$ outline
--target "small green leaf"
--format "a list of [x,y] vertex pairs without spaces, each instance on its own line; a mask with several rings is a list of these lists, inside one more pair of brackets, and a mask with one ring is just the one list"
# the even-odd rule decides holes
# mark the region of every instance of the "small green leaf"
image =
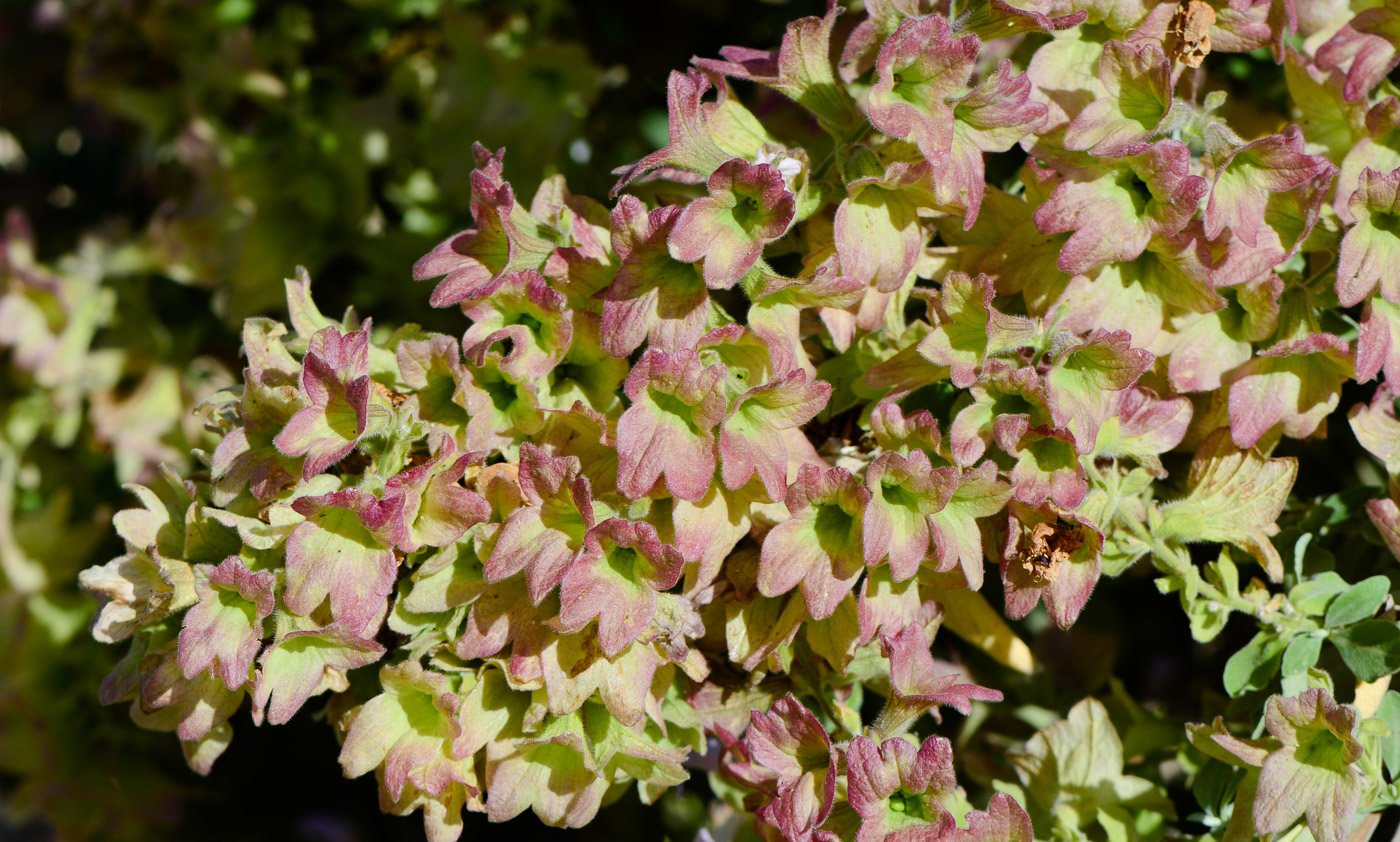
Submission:
[[1231,612],[1228,608],[1217,603],[1202,599],[1191,603],[1187,611],[1189,618],[1192,637],[1198,642],[1205,643],[1215,638],[1224,628]]
[[1192,793],[1199,805],[1212,815],[1218,815],[1225,804],[1227,792],[1234,781],[1235,768],[1210,757],[1196,775],[1192,788]]
[[1322,638],[1309,635],[1295,637],[1288,646],[1282,660],[1282,675],[1289,676],[1305,673],[1307,669],[1315,665],[1321,649]]
[[1131,816],[1125,815],[1121,809],[1101,808],[1097,813],[1098,822],[1104,830],[1109,842],[1128,842],[1132,837],[1129,831],[1129,826],[1131,822]]
[[1326,610],[1325,624],[1329,629],[1358,622],[1372,616],[1388,596],[1390,588],[1390,581],[1385,575],[1373,576],[1353,585],[1334,599]]
[[1310,615],[1323,615],[1332,599],[1349,587],[1348,583],[1334,572],[1328,571],[1295,586],[1289,593],[1289,599],[1298,610]]
[[1238,696],[1247,691],[1261,689],[1267,685],[1278,670],[1286,645],[1285,641],[1267,632],[1260,632],[1247,645],[1232,656],[1226,664],[1223,680],[1226,691],[1232,697]]
[[1400,670],[1400,627],[1393,622],[1377,619],[1363,621],[1333,634],[1331,638],[1349,669],[1362,681],[1373,681]]
[[1385,738],[1391,736],[1391,731],[1387,723],[1383,720],[1377,717],[1373,717],[1362,721],[1360,724],[1360,733],[1364,735]]
[[1393,780],[1400,772],[1400,693],[1392,690],[1386,693],[1378,707],[1376,716],[1387,723],[1390,729],[1391,735],[1380,743],[1381,756],[1387,772]]
[[1335,687],[1330,674],[1326,670],[1316,667],[1308,668],[1307,674],[1308,682],[1308,689],[1319,689],[1323,690],[1329,694],[1335,696]]
[[852,734],[860,734],[862,730],[862,722],[859,712],[850,706],[835,699],[833,704],[838,724]]
[[1235,600],[1240,597],[1239,580],[1239,570],[1230,555],[1227,545],[1222,545],[1219,558],[1208,566],[1214,573],[1216,579],[1223,588],[1226,594]]
[[1323,638],[1318,636],[1304,635],[1293,639],[1284,654],[1281,667],[1282,677],[1282,691],[1284,695],[1297,695],[1310,687],[1308,672],[1316,663],[1320,653]]

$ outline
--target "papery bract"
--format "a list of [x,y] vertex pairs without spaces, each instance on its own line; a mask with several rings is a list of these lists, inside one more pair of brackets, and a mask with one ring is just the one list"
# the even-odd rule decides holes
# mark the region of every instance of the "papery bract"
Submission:
[[810,840],[814,829],[823,823],[831,811],[837,782],[837,759],[825,730],[814,716],[790,694],[775,703],[771,712],[753,712],[745,742],[754,763],[763,768],[772,778],[778,797],[757,812],[759,819],[775,827],[789,840]]
[[669,353],[649,349],[633,368],[626,381],[626,394],[634,402],[617,422],[617,448],[619,456],[618,489],[634,499],[646,496],[658,479],[664,476],[667,488],[678,498],[695,501],[705,495],[717,464],[714,428],[721,422],[726,408],[723,393],[724,366],[718,365],[704,366],[694,349]]
[[619,653],[648,626],[656,612],[657,592],[673,587],[679,579],[685,561],[675,548],[660,542],[653,527],[648,523],[609,519],[590,529],[584,537],[584,550],[569,566],[560,583],[560,622],[566,631],[578,631],[596,618],[598,622],[598,635],[603,654],[610,657]]
[[1289,828],[1301,815],[1306,815],[1308,826],[1319,842],[1338,842],[1345,838],[1361,797],[1362,779],[1353,764],[1361,758],[1363,749],[1356,737],[1357,713],[1352,706],[1338,705],[1325,690],[1314,688],[1295,698],[1270,697],[1265,709],[1265,726],[1284,746],[1263,759],[1253,811],[1255,827],[1259,833],[1275,833]]
[[465,445],[466,431],[469,422],[466,394],[463,385],[468,376],[463,366],[459,342],[448,336],[439,336],[426,340],[401,342],[395,354],[403,382],[415,392],[404,401],[418,419],[452,436],[458,445]]
[[503,368],[504,358],[498,348],[478,346],[476,356],[465,369],[465,377],[457,382],[470,419],[466,428],[466,448],[470,450],[501,450],[513,444],[518,435],[531,435],[539,431],[544,421],[539,398],[539,384],[533,379],[512,374]]
[[1009,474],[1014,499],[1034,506],[1048,499],[1061,508],[1072,509],[1080,505],[1088,492],[1087,474],[1078,454],[1074,436],[1066,430],[1042,427],[1031,429],[1020,437],[1012,453],[1017,459]]
[[946,277],[935,307],[939,322],[932,331],[918,346],[919,354],[935,364],[950,366],[952,384],[965,389],[976,380],[988,358],[1029,345],[1036,335],[1037,327],[1031,320],[998,312],[993,306],[994,289],[990,279],[983,275],[972,278],[954,271]]
[[1107,410],[1110,394],[1128,388],[1153,363],[1153,355],[1143,349],[1131,347],[1132,337],[1125,332],[1096,331],[1084,340],[1065,347],[1056,357],[1054,363],[1044,377],[1047,407],[1055,425],[1073,432],[1077,452],[1091,453]]
[[878,745],[870,737],[858,736],[853,738],[847,751],[848,796],[852,807],[862,820],[856,842],[873,842],[909,838],[937,838],[953,828],[953,818],[945,806],[956,786],[953,770],[951,744],[943,737],[929,736],[919,748],[902,738],[889,739]]
[[893,693],[889,703],[905,717],[915,717],[938,706],[949,706],[966,715],[970,713],[972,701],[1000,702],[1004,695],[999,691],[974,684],[959,683],[961,675],[957,673],[942,673],[937,668],[930,653],[928,637],[919,623],[911,623],[895,636],[881,636],[881,651],[890,662],[890,683]]
[[582,550],[585,535],[596,523],[589,481],[580,475],[580,461],[575,457],[550,457],[534,445],[526,444],[521,449],[519,482],[526,504],[512,512],[505,519],[483,571],[487,582],[497,582],[524,571],[532,602],[538,603],[556,586],[570,564]]
[[1394,387],[1388,381],[1376,390],[1369,404],[1358,404],[1352,407],[1348,414],[1349,424],[1359,443],[1382,463],[1389,475],[1400,474],[1400,420],[1396,419],[1395,397]]
[[622,262],[612,283],[597,295],[603,299],[602,339],[604,348],[615,356],[626,356],[646,341],[650,347],[665,351],[689,349],[703,333],[709,313],[709,298],[705,284],[693,267],[671,257],[667,244],[681,210],[679,206],[666,206],[649,211],[636,197],[623,195],[613,213],[612,247]]
[[1086,150],[1097,157],[1139,153],[1155,133],[1171,107],[1170,65],[1159,44],[1148,43],[1139,48],[1117,41],[1110,41],[1104,47],[1098,70],[1099,79],[1107,95],[1088,104],[1065,129],[1064,139],[1065,149]]
[[1093,524],[1073,513],[1058,513],[1048,507],[1033,509],[1023,506],[1014,506],[1010,532],[1001,565],[1007,616],[1014,619],[1025,616],[1039,601],[1044,600],[1047,612],[1060,628],[1067,628],[1075,622],[1092,593],[1102,571],[1103,533]]
[[185,614],[180,636],[178,662],[184,677],[191,678],[210,667],[229,689],[234,691],[248,682],[253,661],[262,645],[263,622],[274,609],[274,576],[270,571],[251,572],[237,556],[227,559],[216,568],[205,567],[194,586],[201,600]]
[[1183,229],[1209,188],[1207,181],[1189,171],[1190,151],[1183,143],[1169,139],[1157,141],[1141,153],[1094,166],[1071,171],[1034,215],[1037,228],[1044,234],[1073,232],[1059,256],[1059,269],[1075,275],[1107,262],[1129,260],[1141,254],[1153,234],[1173,235]]
[[978,519],[991,517],[1003,509],[1013,492],[1012,488],[999,479],[995,463],[989,460],[962,474],[950,499],[943,509],[929,516],[933,539],[938,571],[945,572],[960,568],[970,589],[979,589],[983,580],[984,549]]
[[410,661],[399,665],[382,668],[380,678],[384,692],[367,702],[354,714],[339,756],[346,777],[357,777],[382,765],[384,772],[383,785],[391,798],[398,800],[408,782],[431,795],[440,795],[455,783],[465,786],[475,795],[477,788],[475,773],[469,757],[457,757],[456,748],[464,730],[457,718],[462,700],[450,690],[446,676],[423,669],[417,662]]
[[1136,386],[1111,393],[1105,410],[1104,421],[1097,434],[1094,449],[1095,457],[1131,457],[1158,474],[1164,473],[1158,456],[1177,447],[1186,434],[1193,412],[1190,401],[1183,397],[1161,398],[1146,388]]
[[1234,150],[1218,172],[1211,190],[1204,217],[1205,234],[1214,240],[1225,227],[1251,247],[1256,245],[1259,229],[1263,221],[1268,193],[1290,190],[1308,181],[1327,177],[1337,171],[1324,157],[1304,154],[1304,136],[1296,126],[1291,126],[1281,134],[1261,138]]
[[498,742],[488,746],[486,767],[487,817],[494,821],[507,821],[529,808],[547,825],[579,827],[591,820],[600,806],[607,783],[601,776],[585,742],[582,719],[576,714],[568,717],[553,717],[537,735],[508,742]]
[[899,288],[912,270],[926,238],[916,212],[918,207],[934,199],[930,165],[926,162],[911,164],[900,160],[883,166],[869,149],[855,147],[846,165],[848,197],[837,207],[833,235],[844,278],[856,279],[881,291],[892,291]]
[[472,199],[471,204],[475,227],[448,238],[417,262],[413,269],[415,279],[424,280],[443,276],[429,300],[434,307],[471,304],[492,294],[501,276],[512,269],[540,269],[554,246],[543,238],[539,225],[517,201],[512,188],[502,177],[504,150],[492,153],[478,143],[472,146],[476,167],[471,176]]
[[1380,7],[1365,9],[1343,25],[1333,38],[1317,50],[1317,61],[1319,68],[1328,69],[1348,65],[1344,92],[1347,102],[1361,99],[1400,62],[1400,54],[1397,50],[1397,43],[1400,39],[1400,7],[1391,0]]
[[982,375],[970,385],[968,393],[973,402],[962,407],[953,418],[949,433],[952,456],[958,464],[968,466],[978,461],[992,442],[1009,454],[1019,448],[1021,439],[1031,427],[1047,426],[1050,422],[1049,410],[1045,405],[1041,379],[1033,366],[1017,367],[991,359]]
[[1364,311],[1356,348],[1356,381],[1367,382],[1383,371],[1386,384],[1400,386],[1400,307],[1380,297],[1373,297],[1368,300]]
[[292,505],[308,519],[296,527],[287,540],[287,569],[285,603],[293,612],[304,616],[310,614],[328,597],[331,613],[350,633],[370,637],[387,607],[387,596],[392,591],[398,560],[392,550],[378,541],[364,522],[365,516],[374,517],[382,504],[371,495],[356,488],[321,496],[299,499]]
[[[650,706],[655,704],[650,695],[652,681],[665,660],[655,647],[645,643],[628,645],[612,656],[603,654],[598,636],[587,631],[581,634],[567,634],[554,637],[541,648],[538,659],[551,714],[558,716],[574,713],[595,697],[606,707],[611,717],[629,727],[640,725]],[[512,676],[523,675],[521,670],[511,669]]]
[[869,501],[869,492],[848,472],[840,468],[821,469],[813,465],[803,465],[796,480],[788,487],[784,503],[793,518],[777,525],[764,539],[758,578],[759,591],[766,596],[777,596],[799,586],[811,617],[821,619],[830,616],[842,598],[853,588],[855,580],[864,567],[861,525],[863,510]]
[[788,453],[783,441],[783,432],[800,428],[818,414],[830,398],[831,386],[823,381],[809,382],[805,372],[799,369],[766,383],[756,385],[735,399],[721,425],[719,441],[722,480],[726,489],[737,490],[757,474],[771,499],[778,500],[785,494],[788,465]]
[[[738,101],[723,78],[694,69],[683,72],[671,72],[667,88],[669,145],[629,165],[613,171],[621,177],[611,190],[614,196],[626,185],[658,168],[696,182],[703,181],[729,159],[753,155],[764,143],[773,142],[761,125]],[[714,102],[703,102],[703,97],[713,86],[718,96]]]
[[896,583],[911,578],[930,551],[932,532],[929,516],[944,509],[958,485],[957,469],[951,467],[933,469],[924,451],[914,451],[908,458],[895,453],[884,453],[867,468],[866,484],[870,494],[862,522],[865,563],[872,566],[887,558]]
[[1379,284],[1382,297],[1393,303],[1400,303],[1400,287],[1396,286],[1388,269],[1400,262],[1400,169],[1384,174],[1368,169],[1361,174],[1360,184],[1350,200],[1350,211],[1357,221],[1343,238],[1337,273],[1337,295],[1344,306],[1351,306],[1365,299]]
[[153,730],[174,732],[184,742],[201,740],[228,720],[241,704],[245,694],[241,686],[231,691],[213,670],[207,670],[190,679],[184,679],[175,646],[171,645],[149,656],[149,661],[142,664],[139,691],[131,707],[132,718],[141,726]]
[[953,103],[954,131],[947,164],[936,169],[934,181],[936,202],[942,207],[964,215],[964,231],[973,227],[979,215],[986,184],[983,152],[1005,152],[1039,127],[1046,114],[1046,107],[1030,98],[1032,84],[1027,74],[1011,75],[1011,61],[1002,60],[996,73]]
[[569,348],[572,341],[573,326],[566,311],[566,299],[562,294],[552,289],[537,271],[523,270],[505,274],[496,282],[490,298],[464,309],[464,314],[474,322],[463,336],[462,342],[467,358],[476,362],[482,350],[498,343],[508,343],[509,351],[501,357],[500,368],[516,378],[527,379],[542,377],[554,367]]
[[694,200],[682,210],[668,236],[669,254],[677,261],[700,264],[698,270],[707,287],[727,290],[740,280],[754,265],[762,254],[763,245],[782,236],[791,224],[795,211],[795,199],[787,189],[781,173],[770,164],[749,164],[746,160],[736,158],[721,165],[708,179],[708,196]]
[[280,620],[277,634],[260,656],[253,694],[253,719],[257,725],[265,720],[273,725],[285,724],[314,695],[329,688],[328,678],[335,673],[364,666],[379,660],[387,651],[377,643],[348,634],[336,626],[324,628],[296,628],[301,624]]
[[438,441],[438,453],[423,463],[388,478],[380,504],[373,519],[367,524],[381,540],[406,552],[414,552],[426,546],[441,547],[454,543],[472,526],[487,521],[491,514],[489,504],[482,496],[459,485],[469,464],[480,460],[481,454],[458,454],[452,438],[444,437]]
[[779,51],[769,51],[740,47],[725,47],[719,51],[725,61],[696,59],[697,66],[736,78],[749,80],[781,92],[814,114],[827,125],[837,130],[846,130],[860,118],[853,102],[845,87],[836,83],[829,55],[832,30],[843,8],[833,4],[824,17],[803,17],[788,24]]
[[301,391],[310,405],[296,413],[274,440],[278,450],[289,456],[303,456],[303,478],[310,478],[346,456],[369,430],[371,422],[370,383],[368,372],[369,333],[359,330],[344,335],[336,327],[327,327],[315,335],[305,359],[301,376]]
[[1335,335],[1315,334],[1295,341],[1284,341],[1259,353],[1257,357],[1229,374],[1223,381],[1229,385],[1228,397],[1231,435],[1239,447],[1252,447],[1276,425],[1281,425],[1283,434],[1292,438],[1307,438],[1339,404],[1341,385],[1354,375],[1353,361],[1348,344]]
[[947,20],[940,16],[904,20],[881,48],[876,65],[877,80],[870,93],[870,118],[875,127],[892,136],[909,139],[936,170],[947,164],[952,150],[955,118],[952,107],[946,102],[968,84],[981,42],[975,35],[954,39]]
[[1007,793],[994,794],[986,812],[974,811],[966,814],[967,828],[957,831],[957,837],[964,842],[1030,842],[1034,837],[1031,820],[1019,803]]

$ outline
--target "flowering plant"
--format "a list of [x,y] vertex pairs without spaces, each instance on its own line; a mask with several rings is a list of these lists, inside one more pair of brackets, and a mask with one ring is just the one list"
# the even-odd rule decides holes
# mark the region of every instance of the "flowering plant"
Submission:
[[[457,839],[466,811],[578,827],[633,786],[647,804],[703,768],[718,805],[706,833],[807,840],[1245,837],[1304,828],[1320,842],[1374,830],[1378,811],[1400,801],[1400,698],[1386,689],[1400,662],[1390,571],[1400,550],[1393,342],[1400,103],[1385,76],[1400,58],[1396,9],[1264,2],[867,2],[792,22],[775,51],[729,47],[668,80],[669,145],[620,170],[611,208],[548,178],[527,204],[506,181],[503,150],[473,149],[472,227],[444,241],[414,265],[434,304],[465,315],[461,337],[322,314],[304,272],[286,285],[290,326],[262,317],[244,323],[245,382],[206,400],[219,441],[198,471],[138,491],[142,506],[114,519],[127,553],[81,576],[103,603],[92,633],[129,648],[100,691],[146,728],[176,733],[194,770],[205,773],[228,746],[246,695],[256,724],[282,724],[306,707],[327,711],[346,776],[375,773],[386,812],[421,812],[430,840]],[[1052,641],[1104,601],[1149,599],[1127,589],[1144,574],[1179,601],[1196,642],[1216,641],[1236,615],[1255,635],[1227,660],[1218,692],[1184,721],[1140,706],[1124,687],[1068,705],[1041,692],[1061,657],[1023,640]],[[1373,398],[1348,412],[1355,440],[1384,464],[1393,490],[1310,495],[1317,443],[1347,390],[1381,377]],[[1278,63],[1294,114],[1237,119],[1207,73],[1211,54],[1261,51]],[[934,731],[947,707],[963,716],[956,742]],[[747,106],[733,81],[757,86]]]

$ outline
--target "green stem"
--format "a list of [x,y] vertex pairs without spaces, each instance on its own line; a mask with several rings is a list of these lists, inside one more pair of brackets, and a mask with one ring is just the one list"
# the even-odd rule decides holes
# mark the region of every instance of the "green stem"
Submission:
[[[1171,545],[1149,532],[1145,525],[1132,517],[1125,516],[1118,519],[1141,544],[1148,548],[1158,569],[1181,578],[1196,593],[1226,609],[1248,614],[1283,633],[1296,634],[1315,630],[1315,624],[1305,618],[1266,608],[1250,600],[1233,597],[1203,578],[1199,570],[1182,548]],[[1095,484],[1111,492],[1110,484],[1117,480],[1102,475],[1090,460],[1085,460],[1084,466],[1089,477]],[[1109,496],[1116,499],[1115,494]]]
[[44,568],[35,561],[28,558],[10,529],[14,522],[14,491],[19,470],[19,454],[0,441],[0,584],[7,580],[12,589],[21,594],[37,593],[45,589],[48,583],[48,578]]
[[810,177],[812,181],[820,180],[826,177],[841,150],[858,142],[862,139],[871,127],[868,121],[861,117],[854,127],[844,136],[834,137],[835,145],[830,153],[817,165],[813,169]]
[[890,739],[901,735],[906,732],[922,711],[921,709],[912,709],[898,702],[892,695],[868,730],[870,738],[878,744]]
[[822,711],[840,730],[845,730],[840,717],[826,696],[824,688],[820,678],[820,672],[804,657],[798,656],[794,658],[793,664],[811,694],[816,700]]
[[1129,528],[1137,538],[1149,547],[1158,570],[1175,575],[1189,582],[1195,592],[1223,608],[1251,615],[1258,621],[1269,626],[1282,633],[1294,634],[1313,630],[1313,624],[1304,618],[1292,616],[1277,610],[1269,609],[1255,602],[1241,598],[1233,598],[1203,578],[1198,568],[1191,562],[1182,549],[1171,546],[1149,534],[1141,524],[1129,521]]

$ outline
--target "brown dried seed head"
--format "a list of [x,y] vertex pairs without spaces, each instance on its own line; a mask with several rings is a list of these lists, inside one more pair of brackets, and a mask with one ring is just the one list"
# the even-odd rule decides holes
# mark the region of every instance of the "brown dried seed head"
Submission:
[[1032,584],[1039,586],[1050,584],[1058,578],[1060,571],[1060,563],[1049,555],[1044,554],[1024,553],[1021,558],[1020,563],[1023,571]]
[[1037,585],[1049,584],[1058,578],[1061,564],[1070,562],[1072,553],[1085,544],[1082,529],[1078,524],[1058,519],[1055,523],[1046,522],[1038,523],[1032,528],[1029,538],[1029,545],[1021,551],[1017,561],[1031,582]]
[[1179,4],[1170,24],[1164,46],[1169,57],[1190,67],[1199,67],[1211,50],[1211,44],[1208,34],[1209,29],[1216,21],[1216,13],[1209,4],[1200,0],[1191,0]]
[[390,402],[392,406],[397,408],[409,397],[405,394],[399,393],[390,389],[381,383],[371,380],[370,385],[372,389]]

